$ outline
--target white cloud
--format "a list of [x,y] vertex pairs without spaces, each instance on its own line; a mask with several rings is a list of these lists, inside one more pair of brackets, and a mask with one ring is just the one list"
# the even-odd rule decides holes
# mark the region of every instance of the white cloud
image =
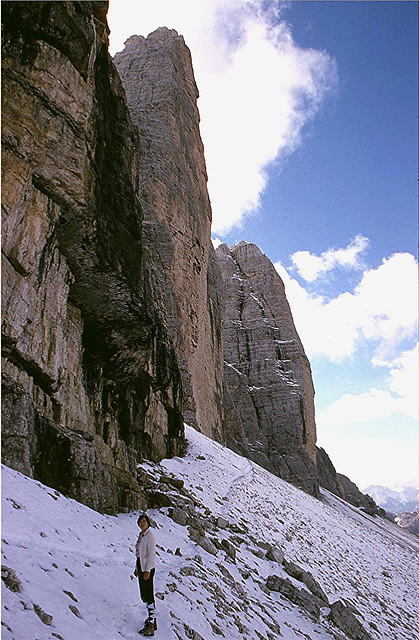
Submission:
[[324,436],[319,446],[324,447],[331,458],[337,471],[346,475],[357,484],[361,490],[372,484],[381,484],[385,486],[390,486],[397,483],[407,482],[419,477],[418,452],[418,438],[413,436],[409,438],[367,436],[363,435],[344,435],[339,431],[334,434],[328,434]]
[[299,275],[307,281],[311,282],[317,279],[321,275],[330,271],[335,268],[339,267],[359,269],[363,266],[360,260],[360,254],[364,252],[369,245],[369,239],[359,234],[346,248],[336,249],[330,249],[319,256],[314,255],[307,251],[298,251],[290,257],[297,268]]
[[216,237],[217,238],[211,238],[214,249],[217,249],[223,242],[220,238]]
[[[327,407],[316,419],[320,429],[327,425],[355,423],[364,424],[398,415],[418,420],[418,348],[400,351],[406,340],[414,341],[417,329],[417,263],[411,253],[394,254],[377,268],[365,271],[359,284],[352,293],[346,292],[329,301],[320,295],[310,294],[279,263],[275,265],[285,284],[286,294],[292,310],[296,326],[308,356],[323,355],[335,362],[345,357],[354,356],[361,345],[369,344],[374,350],[372,365],[388,368],[388,383],[385,389],[372,388],[360,394],[347,393]],[[337,255],[340,265],[342,254],[345,260],[358,259],[354,244],[352,258],[346,255],[346,250],[326,252],[322,256],[330,255],[329,265]]]
[[391,389],[400,396],[406,395],[406,389],[416,390],[419,386],[419,373],[417,365],[418,357],[418,351],[417,347],[411,350],[403,352],[400,356],[396,358],[390,363],[391,369]]
[[414,397],[395,397],[390,391],[377,389],[373,388],[366,392],[359,394],[346,394],[328,406],[325,411],[318,415],[317,422],[321,424],[366,423],[377,420],[383,420],[388,418],[394,414],[401,414],[410,417],[417,418],[417,411],[413,411],[417,400],[417,391],[414,392]]
[[353,355],[360,344],[364,341],[368,341],[375,346],[375,357],[377,361],[389,362],[396,355],[397,349],[402,342],[415,336],[417,324],[417,264],[413,256],[407,253],[398,253],[385,260],[378,268],[365,271],[360,283],[352,293],[346,292],[329,301],[320,295],[310,294],[286,270],[279,262],[275,266],[284,283],[296,326],[308,356],[323,355],[334,361]]
[[200,95],[201,130],[204,144],[209,179],[208,186],[213,209],[213,232],[221,234],[240,222],[245,214],[257,209],[267,180],[266,169],[276,158],[289,154],[300,144],[302,130],[305,124],[318,110],[326,93],[336,82],[336,65],[326,53],[310,49],[301,49],[294,43],[289,26],[278,18],[277,3],[237,2],[222,0],[191,1],[187,0],[160,0],[154,3],[143,3],[126,0],[111,0],[108,18],[111,28],[111,49],[113,53],[122,48],[123,41],[134,32],[145,36],[160,25],[174,28],[183,35],[192,53],[194,68]]

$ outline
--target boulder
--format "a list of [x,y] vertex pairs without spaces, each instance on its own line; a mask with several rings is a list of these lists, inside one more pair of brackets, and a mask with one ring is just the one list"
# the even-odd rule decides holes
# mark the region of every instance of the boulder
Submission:
[[323,606],[328,606],[329,602],[327,597],[320,585],[314,578],[312,574],[292,562],[284,561],[284,568],[287,574],[295,579],[305,584],[310,591],[318,598],[324,603]]
[[288,578],[282,578],[276,575],[272,575],[268,577],[266,584],[266,588],[271,591],[278,591],[285,597],[292,602],[307,611],[312,618],[319,621],[320,615],[320,609],[325,606],[324,602],[304,589],[300,589],[293,584]]
[[284,560],[284,551],[278,547],[276,546],[271,546],[271,544],[267,550],[266,555],[266,559],[279,563],[277,564],[282,564]]
[[174,508],[169,510],[169,515],[172,519],[175,522],[180,525],[185,526],[187,525],[188,521],[188,513],[184,510],[176,507]]
[[170,476],[165,475],[161,475],[160,478],[160,482],[174,487],[178,489],[182,489],[184,486],[184,480],[180,479]]
[[10,590],[14,592],[22,592],[22,587],[20,579],[17,576],[14,570],[2,564],[1,569],[1,577],[6,587]]
[[329,616],[328,616],[331,621],[352,640],[373,640],[371,635],[366,631],[362,624],[358,619],[349,606],[345,604],[342,600],[338,600],[331,605],[331,610]]
[[216,523],[218,527],[222,529],[226,529],[229,525],[229,522],[224,517],[220,516],[217,519]]
[[221,542],[222,546],[226,552],[228,556],[234,560],[235,560],[236,556],[236,547],[227,539],[223,539]]
[[205,536],[201,536],[196,543],[200,546],[206,551],[212,555],[216,556],[217,554],[217,549],[215,545],[210,539]]

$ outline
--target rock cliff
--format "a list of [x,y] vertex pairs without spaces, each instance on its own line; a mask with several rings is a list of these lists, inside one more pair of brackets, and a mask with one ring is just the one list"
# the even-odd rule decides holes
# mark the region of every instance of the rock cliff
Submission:
[[207,177],[202,143],[199,130],[198,92],[194,77],[190,52],[176,31],[160,28],[146,38],[133,35],[125,44],[125,49],[114,57],[114,61],[121,77],[133,121],[138,127],[140,135],[139,175],[140,201],[144,215],[143,230],[143,251],[153,286],[153,298],[170,336],[180,365],[184,395],[184,420],[212,438],[222,439],[222,389],[223,361],[221,331],[222,309],[218,284],[220,277],[211,240],[211,210],[207,188]]
[[229,249],[225,244],[214,251],[210,238],[211,214],[203,147],[199,131],[198,95],[189,50],[178,33],[162,27],[146,38],[132,35],[113,63],[108,52],[107,2],[3,2],[2,10],[2,215],[3,222],[2,279],[2,440],[3,462],[99,510],[113,512],[145,505],[147,493],[136,466],[143,457],[159,460],[182,451],[184,420],[205,434],[224,443],[310,493],[318,495],[319,473],[337,492],[342,485],[322,454],[317,459],[313,385],[309,363],[296,331],[281,280],[268,258],[254,245],[242,243]]
[[3,317],[2,321],[3,399],[2,441],[4,462],[55,487],[97,509],[108,511],[139,506],[142,490],[136,479],[136,463],[143,454],[156,459],[177,452],[183,443],[181,375],[174,350],[155,307],[146,268],[142,239],[142,216],[138,188],[139,137],[128,110],[122,85],[108,52],[107,2],[8,2],[2,4],[2,111]]
[[318,479],[316,463],[316,432],[314,410],[314,392],[310,366],[295,328],[290,308],[286,299],[283,283],[270,260],[255,245],[242,242],[229,249],[225,244],[217,247],[217,256],[221,265],[225,299],[225,321],[223,326],[225,391],[225,427],[227,443],[232,448],[246,455],[274,473],[316,495],[318,491]]

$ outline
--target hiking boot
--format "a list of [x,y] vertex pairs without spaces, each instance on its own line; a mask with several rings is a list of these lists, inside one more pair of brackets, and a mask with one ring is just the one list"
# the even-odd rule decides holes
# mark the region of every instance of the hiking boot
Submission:
[[147,620],[144,620],[144,627],[149,623],[153,625],[154,625],[154,631],[157,631],[157,617],[156,619],[155,617],[153,622],[152,618],[147,618]]
[[154,622],[150,617],[145,620],[144,625],[148,625],[146,624],[150,623],[154,625],[154,631],[158,630],[157,629],[157,620],[158,619],[154,618]]
[[147,620],[143,629],[139,631],[140,634],[144,636],[154,636],[155,624]]

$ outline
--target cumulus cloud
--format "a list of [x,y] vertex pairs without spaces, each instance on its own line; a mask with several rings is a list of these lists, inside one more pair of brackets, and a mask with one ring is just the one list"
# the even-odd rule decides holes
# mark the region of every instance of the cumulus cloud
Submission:
[[200,93],[201,132],[204,144],[209,181],[208,186],[213,209],[213,231],[222,235],[242,220],[243,216],[257,209],[267,181],[266,170],[270,163],[291,153],[300,144],[303,127],[317,112],[326,94],[336,83],[336,64],[325,52],[300,48],[293,40],[290,26],[279,17],[278,3],[234,2],[223,0],[209,0],[198,2],[187,0],[160,0],[154,3],[141,3],[128,0],[111,0],[109,18],[111,29],[111,52],[122,49],[123,41],[134,32],[145,35],[159,26],[174,28],[183,35],[192,53],[195,73]]
[[334,249],[330,249],[318,256],[314,255],[307,251],[298,251],[291,256],[292,261],[297,268],[299,275],[308,282],[312,282],[322,275],[338,267],[353,269],[362,269],[363,264],[359,256],[369,247],[369,239],[361,235],[357,235],[346,248]]
[[396,397],[390,391],[372,388],[368,391],[360,394],[346,394],[328,406],[325,411],[318,416],[318,422],[322,424],[333,424],[357,422],[361,423],[365,423],[377,420],[383,420],[388,418],[394,414],[400,414],[417,419],[417,411],[413,411],[417,407],[416,400],[417,391],[410,397],[408,396]]
[[397,253],[384,260],[378,268],[365,271],[359,284],[353,292],[345,292],[330,301],[317,294],[310,294],[279,262],[275,266],[285,285],[287,297],[291,307],[296,326],[308,356],[323,355],[334,361],[353,355],[360,344],[365,340],[374,345],[376,364],[380,361],[387,363],[395,357],[397,349],[406,339],[410,339],[416,335],[417,319],[417,264],[414,257],[407,253]]
[[[390,371],[391,381],[390,388],[391,386],[392,391],[401,396],[409,396],[412,392],[416,393],[419,387],[419,371],[417,366],[418,360],[418,349],[416,346],[414,349],[402,352],[402,354],[390,362],[386,363],[381,361],[379,364],[389,365],[391,369]],[[414,408],[412,412],[414,414]]]
[[212,242],[214,249],[217,249],[223,242],[220,238],[216,237],[217,238],[212,238]]

